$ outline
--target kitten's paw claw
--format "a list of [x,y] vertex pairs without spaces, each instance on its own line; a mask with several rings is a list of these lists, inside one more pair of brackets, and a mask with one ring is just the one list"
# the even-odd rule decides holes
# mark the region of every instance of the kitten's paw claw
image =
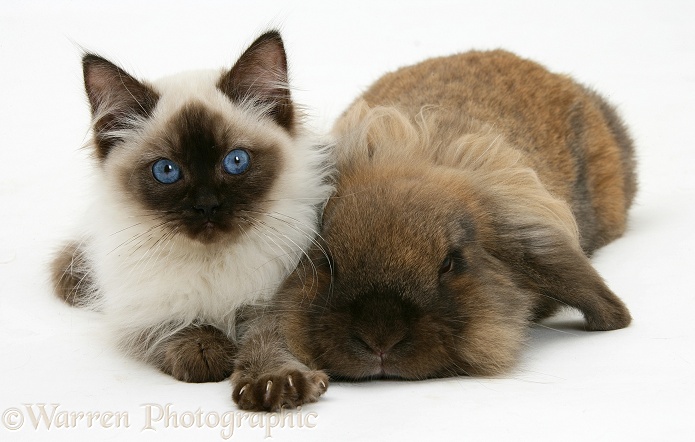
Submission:
[[322,371],[313,371],[291,370],[273,374],[266,374],[254,379],[249,378],[238,372],[234,373],[232,379],[234,386],[232,397],[241,409],[253,411],[276,411],[284,407],[289,408],[294,408],[306,403],[315,402],[328,389],[328,376]]

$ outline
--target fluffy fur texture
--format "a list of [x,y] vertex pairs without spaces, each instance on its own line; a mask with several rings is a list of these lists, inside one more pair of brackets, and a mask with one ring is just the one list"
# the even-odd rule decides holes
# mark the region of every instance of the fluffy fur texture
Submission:
[[[83,57],[85,84],[93,115],[93,146],[99,167],[94,202],[80,237],[68,243],[53,261],[52,274],[56,293],[69,303],[102,311],[120,346],[180,380],[191,382],[221,381],[231,373],[236,346],[236,315],[241,306],[270,298],[315,237],[318,214],[330,192],[326,152],[301,127],[287,87],[287,65],[282,41],[276,32],[268,32],[255,41],[230,70],[183,73],[150,84],[139,81],[105,59],[89,54]],[[225,158],[236,148],[248,154],[248,169],[234,175],[225,169]],[[161,173],[179,173],[178,179],[170,183],[158,182],[154,167],[162,159]],[[230,162],[244,166],[242,154],[230,156]]]
[[275,302],[276,312],[257,320],[241,348],[232,379],[235,384],[233,398],[244,409],[270,409],[315,400],[326,388],[325,373],[336,379],[360,380],[387,377],[414,379],[459,375],[496,375],[513,367],[531,322],[545,318],[564,305],[583,311],[589,331],[625,328],[632,321],[628,311],[591,266],[588,257],[594,250],[622,234],[636,187],[632,142],[612,108],[600,97],[565,76],[553,74],[537,64],[503,51],[468,53],[434,59],[384,75],[336,123],[337,190],[324,211],[320,243],[285,284]]

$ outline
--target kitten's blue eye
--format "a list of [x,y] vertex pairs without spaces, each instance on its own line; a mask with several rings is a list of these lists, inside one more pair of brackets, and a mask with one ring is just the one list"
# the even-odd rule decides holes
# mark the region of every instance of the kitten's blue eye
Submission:
[[171,184],[177,181],[181,178],[181,171],[179,165],[170,160],[166,159],[160,159],[153,164],[152,168],[152,172],[155,179],[161,183],[166,184]]
[[234,149],[226,155],[223,160],[223,164],[224,170],[228,173],[233,175],[237,175],[242,173],[246,171],[249,167],[250,163],[250,159],[249,155],[247,151],[243,149]]

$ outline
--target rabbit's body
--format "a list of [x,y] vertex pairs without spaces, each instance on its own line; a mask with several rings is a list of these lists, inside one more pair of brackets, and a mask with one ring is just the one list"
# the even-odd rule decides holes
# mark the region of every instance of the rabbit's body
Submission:
[[[506,51],[470,52],[443,58],[435,58],[384,76],[368,89],[362,97],[370,106],[388,106],[396,108],[414,120],[420,115],[433,120],[428,141],[448,153],[462,136],[474,134],[504,138],[507,144],[522,153],[522,161],[536,172],[547,191],[570,204],[578,225],[583,248],[588,254],[622,234],[625,228],[627,212],[636,190],[632,144],[622,124],[611,107],[599,96],[564,76],[551,73],[537,63],[522,59]],[[433,157],[434,162],[464,169],[454,162]]]
[[589,330],[612,330],[629,325],[630,313],[595,272],[586,255],[622,234],[636,187],[631,140],[614,111],[602,98],[571,80],[504,51],[475,52],[428,60],[383,76],[336,123],[337,191],[325,208],[321,233],[324,244],[311,254],[315,268],[305,261],[288,280],[277,299],[276,312],[254,323],[242,348],[233,378],[236,401],[244,408],[271,408],[316,399],[325,389],[327,380],[321,369],[336,378],[356,380],[385,377],[413,379],[468,374],[489,375],[503,372],[513,366],[526,335],[529,322],[547,317],[563,304],[583,311]]

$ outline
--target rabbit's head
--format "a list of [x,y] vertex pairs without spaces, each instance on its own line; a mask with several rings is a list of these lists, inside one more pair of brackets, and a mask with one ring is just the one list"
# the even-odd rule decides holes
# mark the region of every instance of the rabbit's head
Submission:
[[[370,130],[364,133],[364,160],[357,164],[345,164],[346,158],[339,159],[338,190],[325,207],[320,239],[278,294],[290,349],[304,364],[328,371],[334,378],[359,379],[386,377],[413,379],[459,375],[490,375],[503,372],[513,365],[527,333],[529,321],[546,316],[562,304],[580,309],[585,315],[589,329],[601,330],[625,327],[631,318],[620,300],[607,288],[580,249],[570,208],[546,192],[533,172],[507,151],[502,143],[469,141],[464,152],[481,163],[476,167],[449,167],[444,159],[407,154],[409,140],[401,139],[391,120],[386,148]],[[498,162],[510,162],[498,172],[498,164],[484,164],[479,155],[483,149]],[[342,140],[350,143],[354,155],[356,140]]]

